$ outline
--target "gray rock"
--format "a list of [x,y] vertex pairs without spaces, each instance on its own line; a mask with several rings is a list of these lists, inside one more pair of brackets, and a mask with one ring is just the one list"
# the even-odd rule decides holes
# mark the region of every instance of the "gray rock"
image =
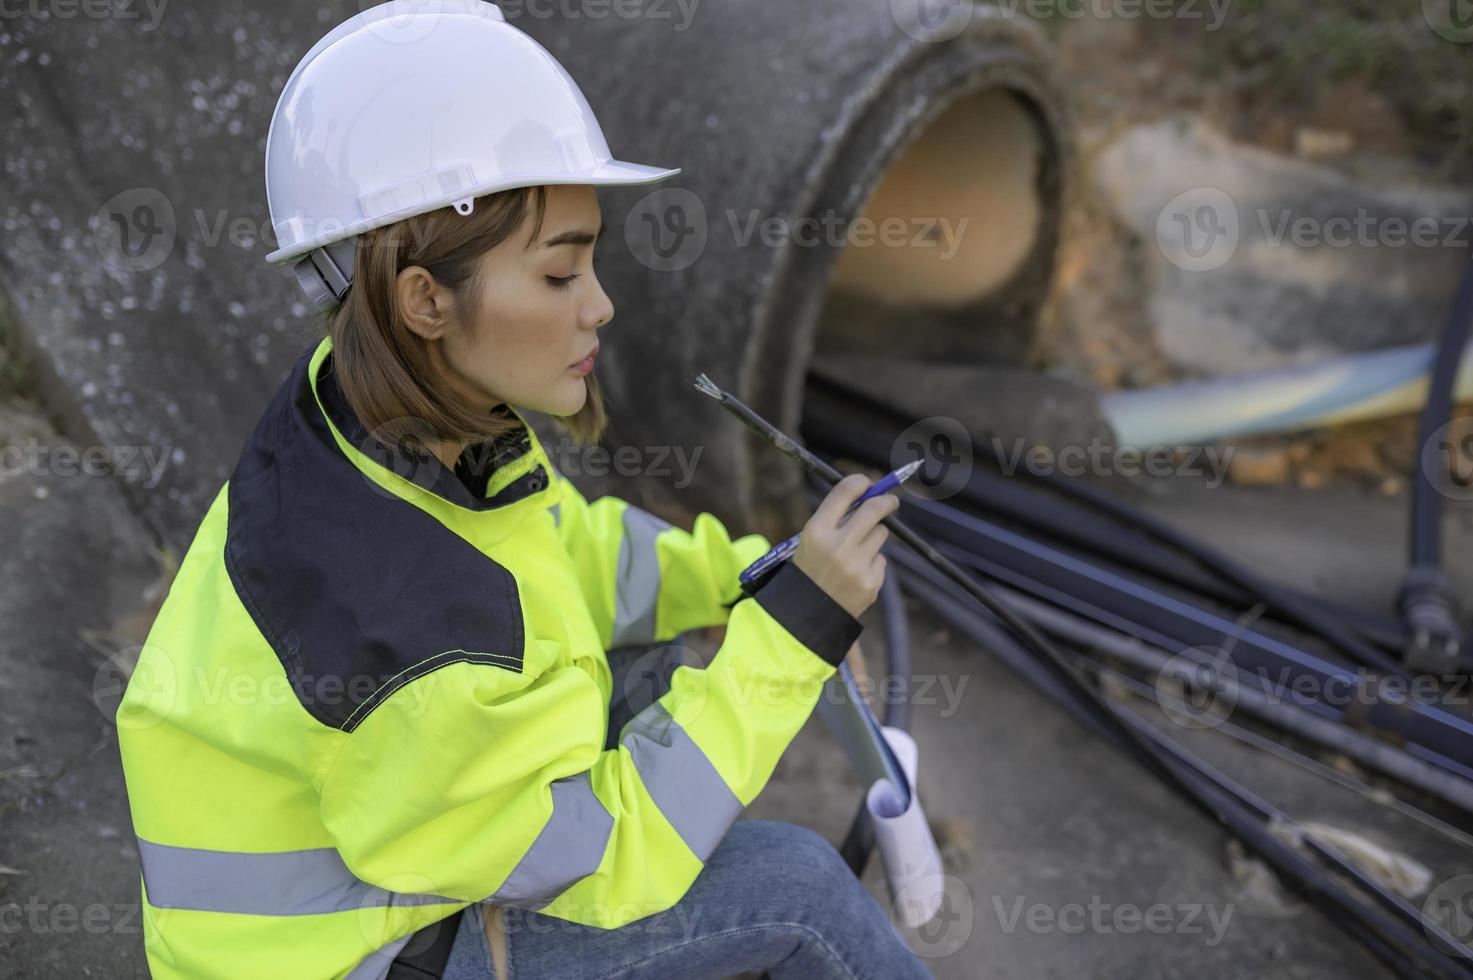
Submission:
[[3,24],[0,51],[8,66],[0,82],[0,97],[10,109],[0,122],[7,151],[5,179],[0,183],[0,279],[6,283],[14,315],[34,348],[45,406],[85,442],[152,449],[170,458],[163,480],[149,487],[142,478],[125,482],[131,502],[157,532],[182,545],[192,531],[293,354],[304,348],[316,326],[286,274],[261,262],[270,232],[261,169],[266,131],[277,92],[301,54],[329,25],[355,11],[351,4],[305,5],[282,2],[214,9],[184,4],[135,4],[109,17],[62,16],[59,9]]
[[1355,180],[1327,167],[1233,143],[1195,118],[1177,118],[1129,129],[1101,154],[1096,177],[1100,189],[1141,240],[1151,274],[1149,310],[1160,348],[1182,368],[1202,374],[1228,374],[1431,339],[1441,331],[1473,234],[1473,188],[1413,186]]
[[142,623],[135,614],[158,575],[150,544],[111,478],[68,474],[56,464],[38,475],[26,472],[0,480],[0,615],[7,627],[0,639],[0,866],[0,907],[8,906],[0,936],[0,959],[9,975],[29,977],[146,977],[140,908],[139,869],[112,718],[125,678],[113,664],[126,662]]

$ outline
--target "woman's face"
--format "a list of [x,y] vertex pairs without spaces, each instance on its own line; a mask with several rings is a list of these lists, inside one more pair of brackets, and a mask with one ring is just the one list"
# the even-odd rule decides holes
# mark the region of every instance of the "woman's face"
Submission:
[[559,417],[572,416],[582,408],[587,396],[585,377],[593,369],[588,357],[598,348],[597,329],[611,319],[615,310],[593,271],[593,244],[602,227],[601,212],[594,188],[580,185],[549,185],[542,232],[529,247],[526,242],[530,223],[482,257],[478,277],[471,279],[472,319],[445,333],[430,349],[445,379],[476,405],[487,410],[503,402]]

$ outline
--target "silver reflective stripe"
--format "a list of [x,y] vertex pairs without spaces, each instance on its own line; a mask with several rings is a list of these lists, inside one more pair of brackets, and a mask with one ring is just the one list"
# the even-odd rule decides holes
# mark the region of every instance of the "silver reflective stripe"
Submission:
[[671,523],[630,504],[623,510],[622,519],[624,532],[620,547],[615,586],[615,616],[611,647],[655,643],[656,603],[659,594],[660,576],[656,539],[660,532],[671,527]]
[[619,742],[630,753],[639,776],[654,802],[694,854],[704,863],[744,808],[705,754],[668,712],[662,703],[656,701],[641,711],[625,725]]
[[536,839],[500,888],[484,902],[537,909],[549,903],[577,881],[596,871],[602,861],[613,829],[614,819],[592,789],[590,775],[587,771],[551,782],[553,812]]
[[230,852],[164,845],[137,839],[148,903],[155,907],[229,913],[280,916],[323,914],[374,907],[453,903],[462,905],[464,900],[429,894],[396,893],[373,885],[354,876],[333,847],[280,852]]
[[548,509],[551,513],[554,520],[555,526],[560,526],[560,503],[551,505]]

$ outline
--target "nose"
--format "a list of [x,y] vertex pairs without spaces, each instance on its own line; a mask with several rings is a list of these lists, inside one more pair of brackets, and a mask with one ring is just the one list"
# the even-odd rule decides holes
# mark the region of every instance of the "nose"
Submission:
[[614,304],[595,278],[594,283],[595,290],[592,300],[583,306],[584,325],[585,329],[595,329],[603,326],[612,319],[615,311]]

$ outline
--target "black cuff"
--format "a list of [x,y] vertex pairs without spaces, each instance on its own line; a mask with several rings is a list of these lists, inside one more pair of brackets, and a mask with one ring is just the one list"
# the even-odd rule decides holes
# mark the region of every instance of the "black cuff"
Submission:
[[753,598],[803,645],[833,666],[838,666],[863,630],[863,625],[790,560],[785,562],[757,592]]

